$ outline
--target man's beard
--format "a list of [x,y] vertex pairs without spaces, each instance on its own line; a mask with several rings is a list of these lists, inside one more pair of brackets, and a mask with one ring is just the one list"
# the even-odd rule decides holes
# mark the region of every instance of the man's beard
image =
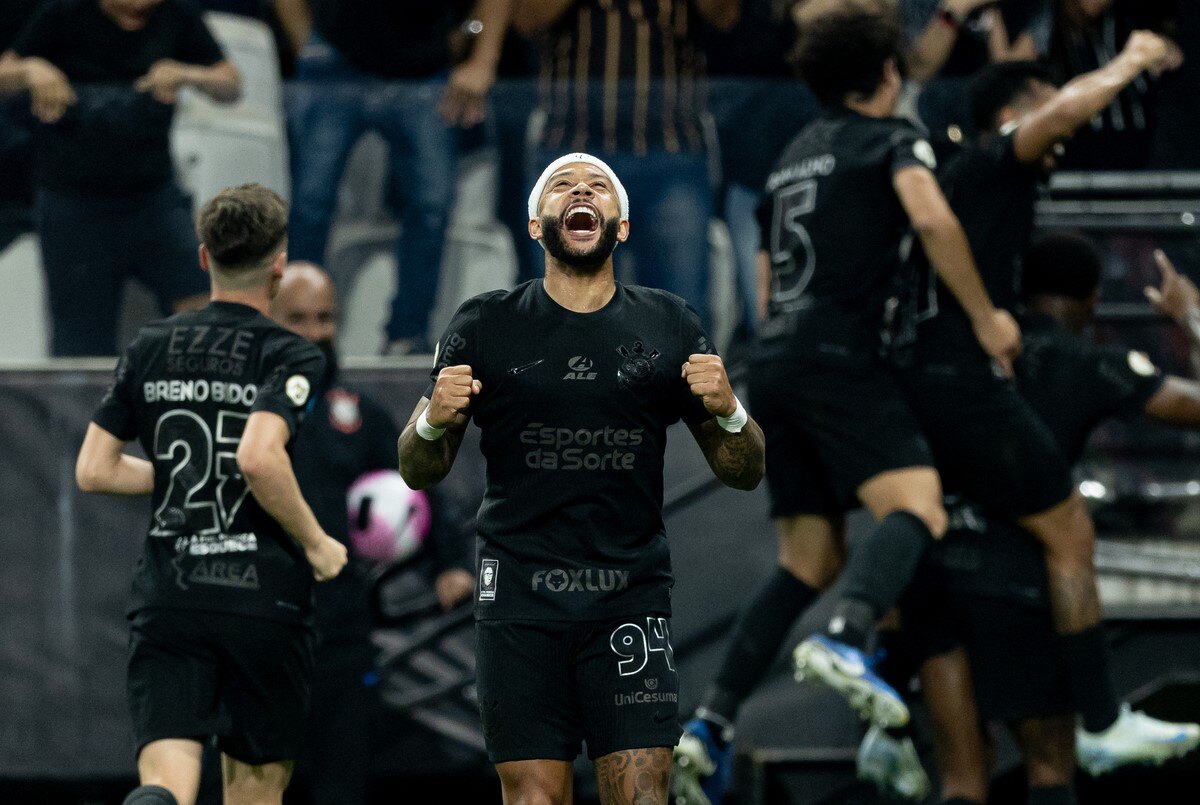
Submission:
[[548,252],[554,259],[583,273],[596,273],[605,263],[611,255],[616,246],[619,223],[618,219],[607,219],[602,222],[600,236],[595,245],[585,251],[580,251],[570,248],[563,235],[565,223],[562,219],[544,215],[541,220],[543,235],[543,242]]

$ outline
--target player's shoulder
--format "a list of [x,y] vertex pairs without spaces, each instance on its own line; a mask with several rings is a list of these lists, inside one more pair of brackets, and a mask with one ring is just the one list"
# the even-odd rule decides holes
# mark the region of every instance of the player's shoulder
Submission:
[[633,305],[641,307],[653,308],[679,315],[690,312],[692,307],[681,297],[663,289],[631,284],[622,284],[621,287],[629,302]]
[[538,280],[530,280],[511,289],[499,289],[487,291],[468,298],[460,304],[455,317],[478,317],[492,311],[515,307],[528,295],[531,287]]

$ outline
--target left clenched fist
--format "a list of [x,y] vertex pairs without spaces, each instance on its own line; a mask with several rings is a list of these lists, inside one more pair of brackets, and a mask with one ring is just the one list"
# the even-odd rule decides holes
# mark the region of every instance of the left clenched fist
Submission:
[[682,376],[688,384],[692,394],[701,399],[707,411],[715,416],[728,417],[736,411],[736,399],[730,384],[722,359],[718,355],[704,354],[692,354],[682,368]]

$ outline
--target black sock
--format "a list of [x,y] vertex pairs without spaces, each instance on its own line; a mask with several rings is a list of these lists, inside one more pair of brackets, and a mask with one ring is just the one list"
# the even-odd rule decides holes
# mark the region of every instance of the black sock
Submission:
[[123,805],[178,805],[177,799],[173,796],[169,790],[160,786],[149,785],[139,787],[130,793],[124,801]]
[[847,583],[843,595],[835,609],[826,632],[830,637],[863,650],[876,622],[896,604],[911,581],[924,550],[932,541],[932,534],[922,520],[909,512],[893,512],[887,516],[856,546],[843,573]]
[[705,698],[704,706],[729,722],[735,722],[738,708],[761,682],[796,620],[818,596],[819,592],[783,568],[777,567],[758,591],[740,617],[713,688]]
[[1103,731],[1113,724],[1119,716],[1119,703],[1109,675],[1108,666],[1108,654],[1102,626],[1096,625],[1076,634],[1060,635],[1059,639],[1068,674],[1072,699],[1076,709],[1082,717],[1085,730],[1093,733]]
[[1027,805],[1077,805],[1077,801],[1073,787],[1069,784],[1060,786],[1038,787],[1031,787],[1028,792]]

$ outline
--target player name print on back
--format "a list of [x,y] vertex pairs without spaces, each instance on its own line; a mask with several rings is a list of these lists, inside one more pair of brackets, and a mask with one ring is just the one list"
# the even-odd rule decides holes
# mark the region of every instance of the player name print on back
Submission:
[[237,450],[250,415],[261,410],[282,416],[293,436],[310,407],[325,365],[319,349],[279,327],[249,306],[216,301],[200,311],[180,314],[144,328],[122,360],[112,388],[96,416],[96,423],[120,438],[138,437],[154,464],[156,481],[143,559],[134,580],[132,611],[154,606],[193,609],[294,620],[308,618],[311,608],[311,569],[297,543],[256,503],[238,467]]

